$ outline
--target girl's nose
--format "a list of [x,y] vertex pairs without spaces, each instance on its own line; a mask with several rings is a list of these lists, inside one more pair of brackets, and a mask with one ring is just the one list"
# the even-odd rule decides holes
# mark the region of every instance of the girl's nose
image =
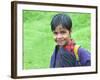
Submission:
[[60,39],[58,38],[62,38],[62,36],[59,32],[59,34],[57,34],[57,38]]

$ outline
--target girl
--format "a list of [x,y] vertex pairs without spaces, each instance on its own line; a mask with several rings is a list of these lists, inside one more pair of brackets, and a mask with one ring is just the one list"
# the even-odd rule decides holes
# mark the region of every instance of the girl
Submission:
[[71,18],[67,15],[63,14],[59,14],[55,15],[52,19],[51,24],[51,29],[54,35],[54,39],[57,44],[55,48],[54,53],[52,55],[50,65],[51,68],[62,67],[67,67],[82,66],[89,66],[91,65],[90,61],[91,63],[90,57],[90,53],[88,51],[81,47],[78,48],[78,54],[79,60],[76,59],[75,53],[74,51],[76,44],[72,38],[71,40],[71,32],[72,26],[72,22]]

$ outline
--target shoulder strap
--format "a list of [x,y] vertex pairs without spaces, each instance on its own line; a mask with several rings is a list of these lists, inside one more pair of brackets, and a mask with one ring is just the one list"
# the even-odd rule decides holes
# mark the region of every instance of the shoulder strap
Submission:
[[76,60],[79,61],[79,59],[78,50],[80,46],[79,45],[75,45],[74,48],[74,53],[76,57]]

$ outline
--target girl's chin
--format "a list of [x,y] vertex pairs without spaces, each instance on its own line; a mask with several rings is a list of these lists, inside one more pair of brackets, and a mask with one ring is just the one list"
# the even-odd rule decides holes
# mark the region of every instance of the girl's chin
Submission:
[[56,45],[62,46],[66,45],[66,43],[59,43]]

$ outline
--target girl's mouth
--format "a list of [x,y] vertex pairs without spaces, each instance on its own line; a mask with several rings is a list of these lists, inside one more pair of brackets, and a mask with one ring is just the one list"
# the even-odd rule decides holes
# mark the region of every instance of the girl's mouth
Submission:
[[56,41],[58,45],[64,45],[65,43],[65,41],[63,40],[58,40]]

